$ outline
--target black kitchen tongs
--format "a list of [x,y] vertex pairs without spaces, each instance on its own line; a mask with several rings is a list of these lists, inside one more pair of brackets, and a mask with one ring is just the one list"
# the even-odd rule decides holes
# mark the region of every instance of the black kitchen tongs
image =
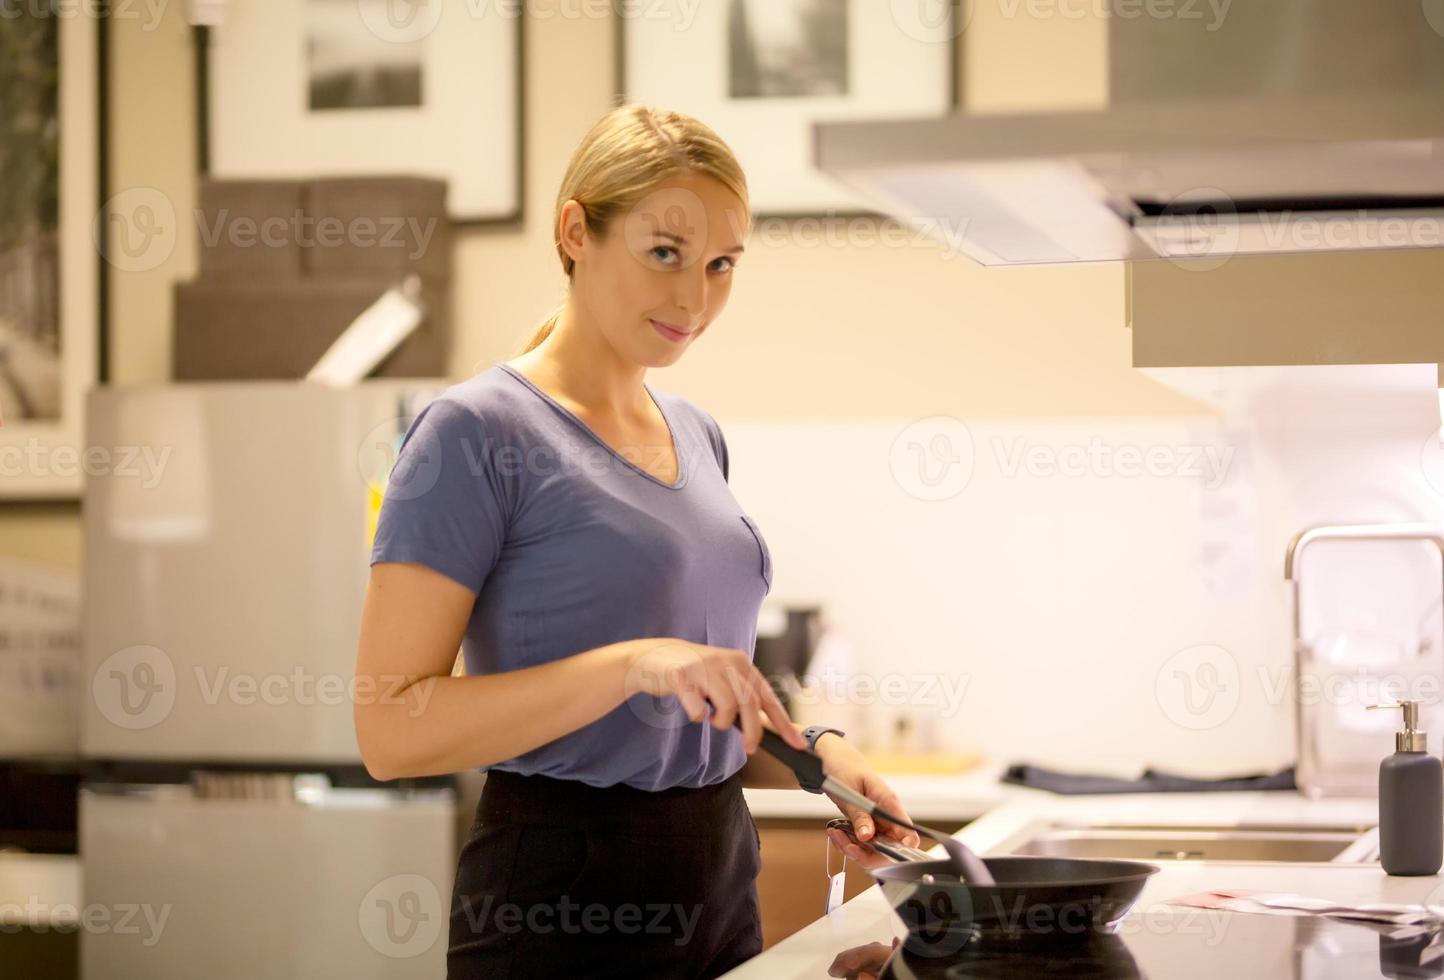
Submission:
[[764,726],[759,746],[793,771],[804,788],[821,787],[810,791],[828,794],[856,806],[871,816],[910,829],[941,844],[949,856],[951,869],[961,881],[976,885],[990,885],[996,883],[980,858],[954,837],[924,826],[904,820],[879,807],[871,800],[826,775],[821,757],[810,751],[793,748],[777,733]]

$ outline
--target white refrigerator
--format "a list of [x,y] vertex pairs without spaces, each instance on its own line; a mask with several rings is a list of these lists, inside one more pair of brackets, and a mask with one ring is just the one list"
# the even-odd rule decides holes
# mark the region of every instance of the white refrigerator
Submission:
[[447,913],[457,851],[456,782],[449,776],[376,785],[361,763],[353,728],[354,660],[372,534],[386,475],[411,418],[446,385],[444,380],[377,380],[342,389],[291,381],[190,383],[96,389],[88,397],[82,649],[81,749],[87,774],[80,801],[80,851],[84,907],[96,919],[81,934],[82,978],[433,977],[444,975]]

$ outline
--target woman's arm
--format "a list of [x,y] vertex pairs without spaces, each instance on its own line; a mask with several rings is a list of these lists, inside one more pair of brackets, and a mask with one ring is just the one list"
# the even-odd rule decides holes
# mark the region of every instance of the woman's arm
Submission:
[[383,561],[373,566],[364,602],[358,650],[354,715],[359,747],[368,772],[378,780],[456,772],[513,758],[603,717],[625,700],[626,675],[634,652],[630,643],[608,645],[535,667],[484,676],[450,676],[475,599],[474,594],[450,578],[422,565]]
[[[590,724],[624,703],[630,694],[676,695],[691,719],[725,729],[742,713],[744,746],[751,755],[760,735],[759,716],[786,720],[783,707],[744,653],[667,638],[644,638],[605,645],[535,667],[480,676],[450,676],[476,598],[471,591],[447,576],[419,564],[381,561],[373,565],[363,607],[357,663],[354,717],[359,747],[369,774],[381,780],[456,772],[509,760]],[[797,747],[805,744],[795,729],[787,740]]]

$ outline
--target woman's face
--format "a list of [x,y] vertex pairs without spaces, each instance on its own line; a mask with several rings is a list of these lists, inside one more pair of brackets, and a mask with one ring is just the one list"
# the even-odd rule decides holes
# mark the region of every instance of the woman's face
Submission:
[[598,325],[608,343],[624,358],[650,368],[672,364],[722,312],[730,294],[733,272],[742,251],[750,219],[741,200],[721,183],[709,177],[690,175],[666,181],[626,214],[615,219],[605,240],[587,238],[571,254],[577,261],[573,285],[573,298],[584,305],[588,320]]

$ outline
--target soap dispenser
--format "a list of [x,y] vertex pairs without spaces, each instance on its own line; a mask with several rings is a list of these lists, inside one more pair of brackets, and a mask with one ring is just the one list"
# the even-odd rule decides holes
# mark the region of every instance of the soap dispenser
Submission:
[[1418,729],[1419,701],[1402,700],[1393,704],[1368,705],[1372,708],[1403,708],[1404,729],[1396,734],[1396,752],[1382,761],[1379,772],[1379,836],[1380,860],[1384,871],[1391,875],[1434,875],[1444,862],[1444,765],[1426,751],[1426,733]]

